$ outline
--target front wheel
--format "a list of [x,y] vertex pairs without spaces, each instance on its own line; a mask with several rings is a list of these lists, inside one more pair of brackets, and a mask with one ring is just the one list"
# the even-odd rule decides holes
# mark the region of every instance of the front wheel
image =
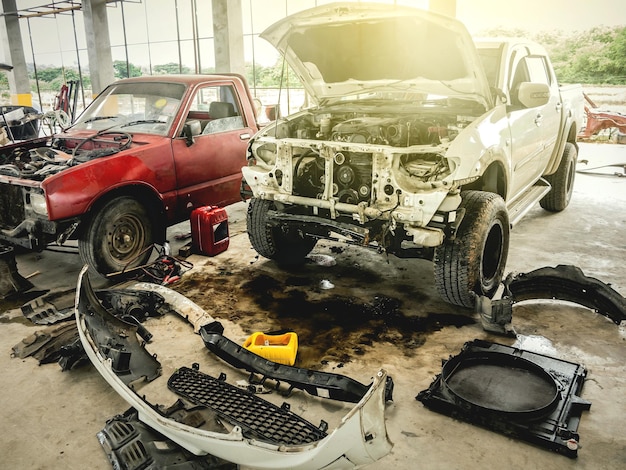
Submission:
[[492,297],[502,280],[508,254],[510,228],[507,210],[503,199],[497,194],[479,191],[465,191],[461,193],[462,201],[460,208],[465,208],[465,214],[454,239],[447,239],[435,250],[434,265],[435,282],[439,295],[445,300],[456,305],[472,308],[475,302],[474,294]]
[[316,244],[317,240],[292,227],[273,225],[269,223],[268,212],[276,209],[273,201],[251,198],[247,210],[247,230],[250,242],[253,248],[263,257],[274,260],[280,264],[287,265],[301,264]]
[[549,193],[540,200],[541,207],[552,212],[559,212],[563,210],[568,206],[571,199],[576,171],[577,150],[574,143],[566,142],[561,161],[557,170],[554,174],[545,177],[552,187]]
[[153,224],[145,207],[136,200],[129,197],[118,197],[108,202],[98,210],[92,214],[78,240],[78,247],[82,260],[100,274],[105,275],[126,270],[146,263],[151,254],[148,248],[153,242]]

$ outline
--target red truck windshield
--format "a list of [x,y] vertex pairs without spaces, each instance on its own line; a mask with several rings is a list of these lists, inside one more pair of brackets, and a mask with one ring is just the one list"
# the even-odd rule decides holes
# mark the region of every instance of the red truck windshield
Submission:
[[161,135],[167,134],[180,105],[185,89],[185,85],[173,83],[135,83],[116,84],[109,87],[100,94],[78,119],[73,128],[78,129],[86,129],[98,131],[123,127],[130,131],[140,132]]

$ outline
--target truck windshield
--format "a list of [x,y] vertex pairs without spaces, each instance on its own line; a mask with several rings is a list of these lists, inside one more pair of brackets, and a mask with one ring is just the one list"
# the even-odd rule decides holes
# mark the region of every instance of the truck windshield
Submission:
[[97,131],[125,126],[127,131],[163,135],[167,135],[180,105],[185,89],[184,84],[166,83],[143,83],[136,82],[114,84],[102,92],[77,120],[73,127],[75,129],[92,129]]

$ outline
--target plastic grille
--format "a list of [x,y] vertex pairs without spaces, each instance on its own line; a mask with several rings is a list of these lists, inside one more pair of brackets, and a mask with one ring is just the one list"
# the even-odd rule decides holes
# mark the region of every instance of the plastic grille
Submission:
[[209,407],[224,419],[233,424],[240,426],[244,436],[278,444],[295,445],[306,444],[320,440],[326,437],[326,433],[319,428],[283,407],[279,407],[254,395],[194,369],[183,367],[173,374],[168,381],[168,387],[173,391],[197,404]]

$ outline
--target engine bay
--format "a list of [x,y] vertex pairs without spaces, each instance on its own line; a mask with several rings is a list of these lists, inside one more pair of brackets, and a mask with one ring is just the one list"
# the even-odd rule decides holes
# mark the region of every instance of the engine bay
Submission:
[[277,137],[288,137],[302,139],[324,140],[379,145],[388,145],[396,147],[408,147],[416,145],[438,145],[453,140],[461,129],[475,118],[469,117],[439,113],[438,114],[410,115],[362,113],[354,112],[341,113],[311,112],[290,121],[279,123],[276,129]]
[[[332,171],[332,195],[340,202],[354,204],[371,199],[375,179],[373,172],[375,156],[382,146],[394,147],[388,153],[394,155],[394,162],[386,162],[392,167],[397,168],[399,177],[404,179],[408,187],[417,184],[425,184],[445,178],[451,172],[450,163],[444,156],[448,144],[475,118],[443,113],[405,114],[362,113],[352,112],[332,113],[317,111],[302,114],[290,120],[281,121],[267,130],[263,135],[280,139],[296,139],[310,142],[297,142],[292,145],[293,194],[301,196],[320,199],[327,191],[328,171]],[[255,155],[271,166],[275,160],[276,148],[274,143],[264,142],[262,138],[256,144]],[[322,157],[318,141],[323,141],[333,148],[331,166],[327,165],[328,157]],[[398,190],[389,184],[384,190],[390,197]],[[278,183],[282,183],[280,170],[275,172]]]
[[53,139],[50,145],[32,146],[26,142],[21,145],[7,147],[6,153],[0,153],[0,175],[9,176],[38,181],[42,181],[46,178],[59,172],[69,167],[95,159],[114,154],[129,147],[132,142],[132,137],[129,133],[114,131],[100,132],[92,136],[79,138],[59,137]]

